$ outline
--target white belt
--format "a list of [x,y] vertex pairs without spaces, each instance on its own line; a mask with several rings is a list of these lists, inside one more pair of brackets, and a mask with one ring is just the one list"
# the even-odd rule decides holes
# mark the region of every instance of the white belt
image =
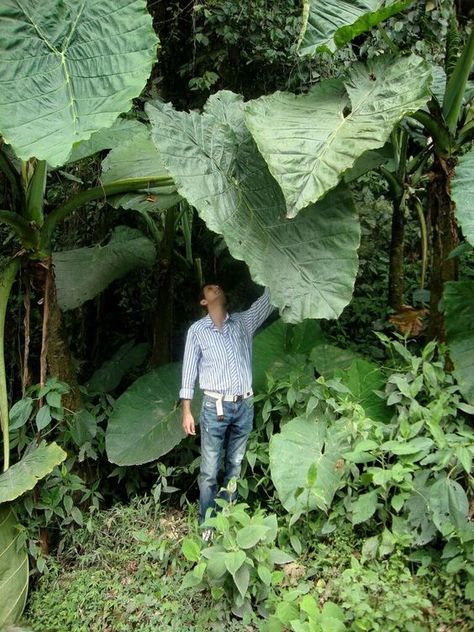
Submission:
[[234,395],[225,395],[221,393],[205,390],[204,389],[204,394],[216,400],[216,410],[218,418],[224,418],[222,402],[236,402],[250,397],[253,395],[253,391],[251,389],[241,395],[232,396]]

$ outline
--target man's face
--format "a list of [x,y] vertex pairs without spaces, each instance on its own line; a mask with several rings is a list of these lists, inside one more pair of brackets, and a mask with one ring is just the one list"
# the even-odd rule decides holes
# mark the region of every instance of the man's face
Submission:
[[219,285],[210,284],[203,287],[203,292],[204,298],[200,302],[201,305],[208,308],[212,305],[219,304],[225,305],[225,295],[222,289]]

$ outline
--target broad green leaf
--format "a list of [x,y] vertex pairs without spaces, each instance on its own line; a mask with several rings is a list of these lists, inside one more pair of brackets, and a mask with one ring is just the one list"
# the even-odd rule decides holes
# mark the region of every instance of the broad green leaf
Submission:
[[87,139],[99,129],[111,126],[119,114],[130,109],[133,99],[141,93],[156,58],[157,39],[144,0],[84,0],[80,3],[69,0],[49,0],[20,3],[15,0],[2,0],[0,13],[0,129],[7,143],[11,144],[19,157],[25,160],[33,156],[46,160],[53,166],[64,164],[74,144]]
[[455,369],[454,373],[463,395],[470,404],[474,404],[474,331],[473,327],[474,319],[474,281],[458,281],[456,282],[446,282],[444,288],[443,301],[445,321],[446,337],[451,358],[454,364]]
[[474,148],[472,148],[467,153],[460,157],[452,182],[452,198],[455,204],[455,213],[464,235],[467,241],[474,246]]
[[358,359],[353,362],[348,370],[335,370],[335,376],[341,378],[342,383],[348,386],[354,398],[364,409],[367,416],[375,420],[384,422],[390,420],[392,415],[384,400],[377,395],[374,391],[383,391],[385,387],[385,379],[383,374],[377,365],[366,360]]
[[338,370],[348,370],[354,362],[363,360],[363,356],[349,349],[345,349],[329,344],[322,344],[317,346],[312,350],[310,358],[319,374],[323,376],[327,379],[333,378]]
[[95,371],[87,383],[87,387],[90,392],[101,393],[107,393],[113,391],[120,383],[129,370],[142,365],[151,350],[147,343],[136,343],[132,340],[122,345],[114,355],[108,360],[104,362],[100,368]]
[[[170,177],[150,137],[150,127],[140,123],[134,134],[133,138],[115,147],[102,162],[102,183],[107,184],[119,180],[147,177],[154,178],[162,176]],[[128,193],[112,196],[107,200],[116,208],[132,209],[141,212],[154,212],[163,211],[177,204],[181,199],[174,186],[156,188],[148,188]]]
[[14,500],[20,496],[25,492],[34,488],[38,481],[51,472],[54,468],[65,460],[67,456],[66,452],[54,442],[50,444],[43,443],[37,448],[27,454],[18,462],[10,467],[7,471],[0,474],[0,504]]
[[370,519],[375,512],[377,507],[377,493],[374,489],[373,491],[359,495],[355,501],[351,504],[352,516],[352,524],[357,525]]
[[265,525],[251,524],[244,527],[239,530],[236,535],[236,540],[239,547],[243,549],[253,548],[259,541],[264,539],[269,530]]
[[356,160],[353,166],[344,173],[343,177],[344,183],[350,183],[366,173],[377,168],[382,165],[388,168],[392,167],[394,155],[393,146],[389,143],[385,143],[385,145],[379,149],[366,151],[358,158]]
[[319,51],[335,52],[334,51],[393,15],[402,11],[411,4],[413,0],[323,0],[304,0],[303,9],[303,23],[299,39],[299,51],[301,55],[312,55]]
[[233,576],[235,584],[242,598],[246,595],[249,586],[250,580],[250,569],[248,564],[243,564],[235,573]]
[[428,437],[419,436],[421,437],[416,437],[406,442],[394,440],[383,443],[380,447],[383,451],[387,451],[397,455],[413,455],[425,450],[429,450],[434,444],[433,440]]
[[237,550],[239,551],[232,551],[225,554],[225,565],[229,573],[234,577],[239,568],[243,565],[246,559],[246,555],[245,552]]
[[455,531],[463,530],[468,523],[469,507],[469,501],[465,491],[459,483],[443,475],[432,485],[429,494],[429,502],[432,513],[433,522],[441,533],[446,536]]
[[75,412],[71,422],[71,426],[70,430],[72,438],[78,447],[80,447],[85,443],[92,440],[97,435],[97,421],[94,415],[85,409]]
[[319,324],[315,321],[307,320],[294,326],[284,323],[280,318],[257,334],[254,339],[253,348],[253,387],[256,392],[264,390],[266,385],[266,375],[273,368],[280,366],[286,367],[288,363],[288,356],[296,354],[308,354],[313,347],[324,340],[323,334]]
[[152,138],[181,195],[196,208],[210,229],[223,235],[231,253],[235,258],[247,262],[254,281],[270,288],[273,302],[286,322],[298,322],[306,318],[336,318],[350,299],[357,266],[356,253],[360,230],[350,195],[345,188],[337,188],[319,204],[307,208],[296,220],[289,222],[283,218],[285,207],[283,197],[244,124],[242,97],[225,91],[210,97],[203,114],[176,112],[168,104],[147,105],[147,112],[153,127]]
[[279,92],[249,102],[246,106],[246,122],[272,174],[280,185],[285,196],[288,217],[295,217],[301,209],[319,200],[339,183],[345,171],[353,167],[357,159],[366,152],[384,146],[394,127],[406,114],[414,112],[424,105],[430,97],[431,71],[428,63],[414,55],[396,58],[386,55],[371,59],[367,65],[357,63],[351,66],[345,80],[324,80],[307,94],[301,95]]
[[183,542],[182,546],[182,550],[183,554],[188,561],[197,562],[200,558],[200,547],[198,543],[193,539],[188,537]]
[[94,297],[102,291],[113,281],[123,276],[137,267],[150,267],[155,261],[156,253],[154,244],[138,230],[123,226],[115,227],[108,245],[82,248],[72,250],[53,253],[53,257],[58,304],[64,310],[74,309]]
[[[184,436],[181,426],[181,411],[178,398],[181,373],[181,363],[165,365],[137,379],[117,400],[113,411],[109,419],[106,435],[106,449],[109,460],[119,465],[137,465],[156,460],[176,446]],[[195,406],[198,411],[199,401],[196,397]]]
[[[287,511],[291,512],[318,509],[326,510],[330,506],[343,474],[343,468],[336,467],[344,449],[344,434],[333,426],[329,427],[325,422],[309,420],[300,416],[283,425],[280,433],[272,435],[269,448],[271,476],[280,500]],[[308,470],[315,464],[317,474],[315,486],[306,490]],[[299,489],[303,489],[302,493],[295,495]]]
[[109,150],[127,143],[135,138],[137,134],[140,134],[144,125],[135,119],[129,119],[119,118],[114,121],[111,127],[102,129],[92,134],[89,139],[75,144],[67,160],[68,164],[72,163],[90,156],[100,151]]
[[28,592],[29,574],[28,554],[25,544],[20,544],[21,535],[21,529],[11,505],[1,505],[0,511],[0,629],[4,630],[7,626],[15,623],[21,616],[25,606]]
[[49,425],[52,419],[50,405],[43,405],[38,411],[35,419],[38,432],[39,432]]
[[33,399],[30,397],[24,397],[13,405],[9,413],[9,421],[10,419],[9,427],[10,431],[22,427],[28,420],[33,410]]

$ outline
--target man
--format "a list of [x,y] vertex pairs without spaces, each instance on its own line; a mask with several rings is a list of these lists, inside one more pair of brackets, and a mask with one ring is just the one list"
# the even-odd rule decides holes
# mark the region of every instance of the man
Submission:
[[[204,393],[200,417],[201,437],[201,465],[199,479],[200,496],[199,523],[203,523],[208,509],[213,507],[217,491],[217,481],[221,458],[224,453],[224,473],[223,486],[226,487],[230,479],[238,477],[248,437],[253,425],[252,372],[251,368],[252,354],[252,338],[255,332],[273,310],[268,289],[263,294],[247,311],[230,315],[227,313],[225,295],[219,285],[207,284],[201,290],[200,303],[208,312],[207,316],[196,322],[190,327],[187,336],[183,362],[182,383],[180,394],[183,409],[182,426],[186,435],[196,435],[195,424],[191,409],[195,380],[199,374],[199,384]],[[211,535],[209,531],[204,531],[203,538],[208,539]]]

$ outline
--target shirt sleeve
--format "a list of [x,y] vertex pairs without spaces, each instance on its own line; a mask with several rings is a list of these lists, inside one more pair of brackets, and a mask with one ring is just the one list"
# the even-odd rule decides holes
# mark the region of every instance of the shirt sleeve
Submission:
[[242,316],[246,329],[253,335],[255,332],[263,323],[275,308],[270,301],[270,292],[268,288],[265,288],[264,292],[261,297],[254,302],[248,310],[242,312]]
[[195,339],[195,335],[191,329],[187,333],[183,362],[181,388],[179,394],[180,399],[192,399],[194,394],[194,387],[198,371],[198,365],[200,353],[199,347]]

